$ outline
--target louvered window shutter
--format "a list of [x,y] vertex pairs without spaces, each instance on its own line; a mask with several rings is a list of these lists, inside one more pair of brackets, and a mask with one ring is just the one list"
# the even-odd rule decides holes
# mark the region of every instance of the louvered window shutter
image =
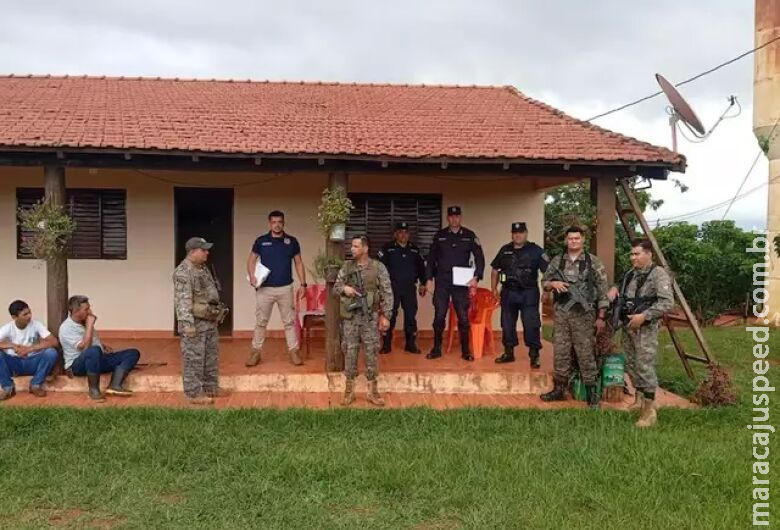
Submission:
[[[127,249],[126,191],[110,189],[67,189],[65,209],[74,221],[75,229],[68,248],[69,259],[127,259]],[[17,193],[17,204],[19,208],[30,208],[43,199],[45,190],[38,188],[18,188]],[[23,244],[24,239],[30,236],[17,223],[17,258],[28,259],[33,258],[25,250]]]
[[393,239],[393,229],[396,222],[405,221],[410,225],[411,241],[420,247],[423,256],[427,256],[435,233],[441,226],[441,196],[430,194],[368,194],[356,193],[348,195],[355,206],[347,223],[347,240],[345,244],[345,254],[350,257],[349,249],[352,237],[362,234],[367,235],[371,242],[371,251],[372,257],[387,242]]

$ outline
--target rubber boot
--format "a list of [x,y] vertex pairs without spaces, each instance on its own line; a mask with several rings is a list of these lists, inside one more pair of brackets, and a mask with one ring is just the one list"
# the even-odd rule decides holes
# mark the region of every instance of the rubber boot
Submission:
[[392,330],[388,330],[383,337],[383,342],[382,347],[379,352],[381,354],[389,354],[392,350]]
[[126,377],[129,372],[121,366],[119,366],[114,369],[109,386],[106,390],[106,394],[124,397],[128,397],[132,395],[132,391],[128,390],[123,387],[123,383]]
[[504,353],[499,357],[495,359],[495,363],[499,364],[515,362],[514,351],[514,347],[509,345],[504,345]]
[[644,400],[644,396],[641,391],[635,390],[635,396],[634,402],[627,409],[632,412],[638,411],[642,409]]
[[473,361],[474,359],[473,355],[470,348],[470,341],[469,330],[464,332],[459,332],[459,334],[461,345],[462,359],[468,361]]
[[104,402],[105,398],[100,389],[100,374],[94,373],[87,373],[88,386],[89,390],[88,389],[89,397],[96,402]]
[[554,382],[554,387],[551,391],[541,395],[540,397],[542,401],[548,402],[555,401],[564,401],[566,398],[566,383],[556,380]]
[[381,396],[378,391],[378,385],[377,380],[373,380],[368,382],[368,390],[366,398],[371,403],[376,406],[382,407],[385,405],[385,401]]
[[655,401],[644,397],[642,404],[641,414],[639,419],[635,424],[636,427],[641,428],[646,428],[651,427],[657,423],[657,415]]
[[442,356],[442,336],[438,333],[434,333],[434,343],[433,347],[430,352],[426,356],[427,359],[434,359],[438,358]]
[[530,348],[529,351],[530,367],[533,369],[540,369],[540,351],[536,348]]
[[411,334],[406,336],[404,351],[415,354],[420,354],[421,352],[416,343],[416,338],[414,334]]
[[354,379],[346,379],[345,389],[342,401],[342,406],[349,406],[354,400]]
[[597,389],[595,385],[586,385],[586,391],[588,407],[592,409],[596,409],[600,408],[600,394]]

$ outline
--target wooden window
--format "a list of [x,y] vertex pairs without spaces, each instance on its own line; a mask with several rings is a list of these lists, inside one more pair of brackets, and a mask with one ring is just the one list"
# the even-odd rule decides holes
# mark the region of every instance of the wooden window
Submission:
[[[66,194],[66,210],[75,223],[75,229],[68,248],[68,259],[89,259],[122,260],[127,259],[127,238],[126,191],[117,189],[67,189]],[[23,209],[30,208],[44,198],[44,190],[40,188],[17,188],[17,206]],[[22,246],[23,239],[29,236],[17,222],[17,259],[29,259],[33,258]]]
[[435,233],[441,228],[442,199],[441,195],[429,194],[374,194],[350,193],[349,197],[353,203],[354,207],[347,222],[346,253],[349,257],[350,237],[361,234],[366,234],[371,242],[370,252],[372,256],[387,242],[393,239],[394,224],[403,220],[408,223],[411,235],[410,240],[420,248],[423,256],[427,256]]

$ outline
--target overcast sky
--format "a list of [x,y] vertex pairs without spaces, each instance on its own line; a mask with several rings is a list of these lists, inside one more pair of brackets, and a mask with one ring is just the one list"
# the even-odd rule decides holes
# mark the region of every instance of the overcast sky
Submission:
[[[508,84],[582,119],[658,90],[653,76],[658,71],[676,83],[754,47],[753,1],[746,0],[661,0],[638,2],[619,0],[409,1],[377,2],[342,0],[289,2],[164,0],[49,2],[27,0],[3,3],[0,13],[0,73],[73,74],[412,83]],[[680,177],[691,189],[682,195],[669,183],[655,184],[654,195],[667,201],[663,208],[647,218],[669,218],[731,199],[759,150],[752,132],[752,56],[680,88],[707,128],[725,111],[728,95],[736,95],[743,107],[741,116],[723,122],[706,143],[691,144],[680,138],[680,150],[689,158],[688,172]],[[660,97],[594,122],[602,126],[660,145],[671,145],[664,98]],[[765,227],[767,162],[763,155],[743,190],[759,189],[735,203],[729,215],[745,228]],[[690,219],[696,223],[723,216],[724,208]]]

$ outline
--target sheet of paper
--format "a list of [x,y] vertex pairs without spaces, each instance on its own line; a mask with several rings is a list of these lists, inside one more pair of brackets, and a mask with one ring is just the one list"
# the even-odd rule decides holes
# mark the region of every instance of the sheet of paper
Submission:
[[[271,271],[266,267],[259,261],[258,261],[255,268],[255,276],[257,280],[257,285],[259,288],[262,284],[268,277]],[[249,275],[247,275],[247,281],[250,281]]]
[[459,267],[455,266],[453,269],[453,285],[460,286],[466,286],[470,280],[474,279],[475,267]]

